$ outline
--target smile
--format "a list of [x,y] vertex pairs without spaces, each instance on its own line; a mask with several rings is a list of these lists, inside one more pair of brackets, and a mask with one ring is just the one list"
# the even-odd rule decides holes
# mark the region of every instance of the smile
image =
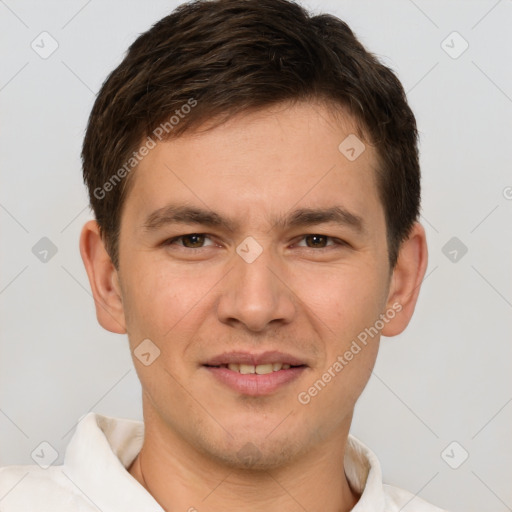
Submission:
[[263,375],[282,370],[288,370],[291,366],[290,364],[275,362],[276,363],[258,364],[260,365],[242,364],[232,363],[225,365],[220,365],[219,367],[227,368],[232,371],[237,372],[241,374],[254,374]]
[[305,362],[294,356],[276,351],[269,351],[258,354],[240,351],[221,354],[207,361],[202,367],[221,385],[229,388],[239,394],[251,396],[261,396],[273,394],[284,388],[299,377],[308,367]]

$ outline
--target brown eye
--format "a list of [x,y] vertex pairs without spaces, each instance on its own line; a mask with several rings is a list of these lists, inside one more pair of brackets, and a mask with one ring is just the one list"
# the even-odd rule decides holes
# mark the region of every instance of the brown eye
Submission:
[[187,247],[188,248],[198,248],[203,246],[205,239],[205,235],[203,234],[189,234],[181,237],[180,237],[182,241],[183,246]]
[[327,246],[327,244],[329,237],[323,235],[319,235],[314,234],[310,235],[306,235],[305,238],[306,243],[307,247],[314,248],[323,248]]
[[168,250],[172,250],[176,255],[180,254],[183,256],[188,256],[199,255],[204,256],[204,251],[208,252],[212,249],[219,246],[213,241],[211,236],[205,233],[188,233],[188,234],[172,237],[161,243]]

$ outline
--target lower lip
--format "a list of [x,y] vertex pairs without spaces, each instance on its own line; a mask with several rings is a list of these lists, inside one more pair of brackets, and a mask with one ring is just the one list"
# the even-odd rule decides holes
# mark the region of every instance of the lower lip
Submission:
[[204,366],[214,377],[234,390],[242,394],[252,396],[259,396],[268,395],[274,392],[283,386],[298,378],[306,368],[305,366],[295,367],[262,375],[254,374],[242,374],[224,367],[214,367]]

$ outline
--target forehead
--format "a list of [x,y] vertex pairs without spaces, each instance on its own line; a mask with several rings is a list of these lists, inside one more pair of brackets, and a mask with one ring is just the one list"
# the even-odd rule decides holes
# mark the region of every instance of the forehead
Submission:
[[270,214],[281,216],[295,206],[314,207],[341,205],[362,215],[380,207],[375,177],[376,155],[373,147],[362,141],[359,130],[351,117],[342,113],[335,115],[324,104],[300,103],[292,106],[282,105],[257,111],[242,113],[211,129],[201,129],[157,144],[141,161],[131,177],[132,181],[125,205],[127,215],[138,222],[156,209],[165,207],[166,203],[178,201],[216,211],[225,211],[248,220]]

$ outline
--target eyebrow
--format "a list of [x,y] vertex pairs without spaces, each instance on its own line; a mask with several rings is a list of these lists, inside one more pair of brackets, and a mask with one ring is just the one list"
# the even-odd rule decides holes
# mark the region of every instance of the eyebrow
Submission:
[[[223,228],[231,232],[236,232],[240,226],[238,222],[207,209],[182,205],[175,205],[171,204],[156,210],[147,216],[141,227],[148,232],[157,230],[169,224],[194,224],[216,228]],[[280,216],[272,222],[272,226],[281,229],[295,227],[303,227],[332,222],[345,226],[358,233],[365,233],[365,226],[362,217],[339,206],[334,206],[327,208],[301,208]]]

